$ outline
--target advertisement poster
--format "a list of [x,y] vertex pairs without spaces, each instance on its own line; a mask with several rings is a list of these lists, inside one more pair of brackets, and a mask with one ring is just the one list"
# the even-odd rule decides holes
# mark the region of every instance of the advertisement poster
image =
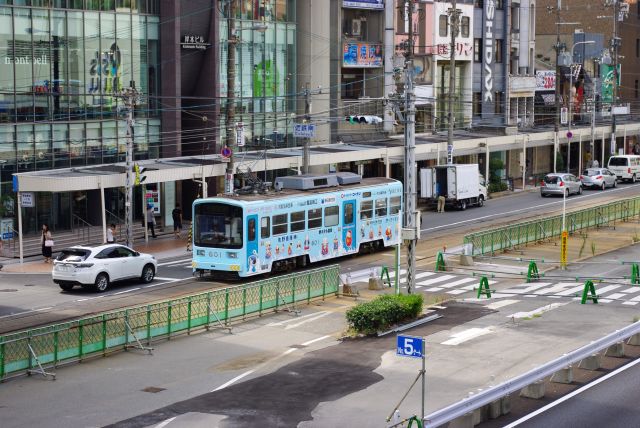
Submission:
[[555,76],[556,78],[555,70],[543,70],[541,71],[536,71],[536,86],[535,91],[555,91]]
[[379,10],[384,9],[384,0],[365,0],[353,1],[343,0],[343,7],[346,8],[369,9],[374,9]]
[[[601,101],[604,103],[613,103],[613,90],[614,74],[614,70],[613,65],[601,64],[600,69],[600,76],[602,84],[602,97]],[[621,66],[619,63],[618,68],[618,86],[620,85],[621,79]]]
[[343,48],[343,67],[362,68],[375,68],[382,67],[383,61],[382,44],[364,43],[344,43]]
[[275,63],[270,60],[266,60],[256,65],[253,74],[253,97],[272,97],[277,95],[277,82],[278,76]]

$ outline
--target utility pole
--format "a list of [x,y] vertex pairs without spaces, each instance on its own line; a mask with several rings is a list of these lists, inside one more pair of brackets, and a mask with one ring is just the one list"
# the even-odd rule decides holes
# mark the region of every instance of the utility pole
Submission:
[[225,117],[226,121],[226,144],[231,150],[231,152],[225,173],[225,185],[224,194],[233,194],[234,190],[234,159],[235,123],[235,106],[236,56],[236,49],[237,39],[235,33],[236,0],[225,0],[227,4],[227,93]]
[[560,40],[560,18],[561,0],[557,0],[556,13],[556,43],[555,47],[556,53],[555,78],[555,105],[554,124],[553,169],[555,174],[557,171],[557,155],[559,147],[559,133],[560,111],[560,66],[559,62],[561,45]]
[[134,121],[134,111],[138,97],[138,93],[133,82],[131,86],[122,90],[120,96],[128,110],[127,117],[126,161],[125,162],[126,171],[125,192],[125,241],[127,246],[130,247],[133,245],[133,234],[132,230],[133,222],[133,155],[134,133],[133,127]]
[[621,20],[619,2],[620,0],[613,0],[613,29],[612,42],[611,42],[613,50],[613,93],[611,107],[611,114],[612,118],[611,133],[610,154],[614,156],[616,149],[616,116],[614,113],[614,108],[617,104],[618,90],[618,63],[619,59],[618,56],[620,41],[618,35],[618,21]]
[[[309,174],[310,152],[310,138],[304,138],[303,147],[303,174]],[[306,82],[304,90],[305,102],[305,111],[304,122],[308,122],[310,119],[311,108],[310,95],[310,86],[309,82]]]
[[452,0],[452,7],[447,10],[450,17],[451,36],[450,59],[449,87],[448,108],[448,127],[447,150],[446,156],[448,165],[453,164],[453,135],[455,122],[454,101],[456,96],[455,67],[456,38],[458,33],[459,25],[459,17],[461,13],[461,9],[457,9],[457,4],[456,0]]
[[416,249],[418,233],[416,222],[416,183],[415,150],[415,102],[413,84],[414,75],[413,66],[413,24],[414,0],[405,0],[405,10],[408,10],[409,36],[407,47],[405,73],[405,117],[404,136],[405,140],[404,187],[404,229],[413,229],[413,236],[408,241],[407,268],[407,291],[410,295],[415,289],[415,277]]

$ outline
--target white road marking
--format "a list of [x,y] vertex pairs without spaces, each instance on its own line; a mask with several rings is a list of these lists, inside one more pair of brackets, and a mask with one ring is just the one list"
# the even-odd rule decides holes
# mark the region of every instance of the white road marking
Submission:
[[[479,285],[477,284],[472,284],[474,285],[468,285],[460,288],[463,290],[472,291]],[[488,285],[494,285],[496,282],[497,281],[489,280],[488,281]]]
[[452,338],[440,344],[444,345],[455,346],[478,337],[488,334],[492,332],[492,326],[487,328],[473,328],[451,335]]
[[628,302],[624,302],[621,304],[626,305],[637,305],[639,303],[640,303],[640,302],[635,302],[630,301]]
[[631,294],[640,291],[640,287],[634,287],[632,286],[628,288],[623,290],[620,290],[620,292],[625,293]]
[[451,291],[446,291],[447,294],[457,295],[460,294],[467,292],[466,290],[449,290]]
[[622,287],[619,285],[611,285],[598,289],[596,286],[596,294],[600,295],[619,288]]
[[576,390],[545,406],[505,426],[504,428],[513,428],[530,419],[570,399],[575,396],[584,392],[600,383],[605,381],[614,376],[631,368],[640,363],[640,359],[636,359],[628,364],[615,370]]
[[118,292],[117,293],[113,293],[110,295],[118,295],[127,293],[138,290],[141,288],[137,287],[139,288],[135,288]]
[[564,303],[555,303],[544,306],[533,310],[528,312],[518,312],[507,316],[507,318],[530,318],[534,316],[534,315],[538,315],[560,307],[565,305],[570,302],[566,302]]
[[173,282],[180,281],[181,279],[165,277],[161,277],[155,276],[157,277],[153,278],[162,281],[166,281]]
[[567,290],[562,291],[558,293],[557,294],[561,296],[568,296],[584,290],[584,284],[573,287]]
[[104,297],[104,295],[99,295],[101,296],[98,296],[86,298],[76,300],[76,302],[81,302],[96,299]]
[[574,285],[574,283],[558,283],[551,287],[538,290],[535,291],[534,294],[539,295],[553,295],[559,292],[564,291],[568,288]]
[[321,312],[316,315],[318,316],[308,318],[295,324],[291,324],[286,326],[285,329],[286,330],[298,327],[309,322],[312,322],[330,314],[331,313],[327,311],[325,312]]
[[46,308],[42,308],[34,309],[34,311],[42,311],[46,310],[53,309],[53,307],[44,307]]
[[470,282],[478,281],[478,279],[474,278],[464,278],[462,279],[444,284],[440,284],[439,286],[445,288],[450,288]]
[[453,275],[443,275],[438,277],[430,279],[425,280],[417,283],[417,285],[424,286],[426,286],[434,284],[439,282],[446,281],[457,277]]
[[268,327],[272,327],[279,326],[304,319],[306,318],[318,316],[316,315],[327,312],[328,313],[327,311],[322,311],[320,312],[316,312],[305,315],[292,318],[283,321],[266,324]]
[[[443,290],[443,288],[437,287],[432,287],[434,288],[429,288],[423,291],[430,292],[438,292]],[[421,286],[416,286],[416,288],[421,288]]]
[[504,300],[491,303],[485,306],[489,309],[495,310],[512,304],[518,303],[521,301],[519,300],[510,300],[506,299],[508,300]]
[[629,300],[632,302],[640,302],[640,296],[637,296],[635,297]]
[[620,298],[625,296],[625,294],[623,293],[615,293],[608,296],[607,295],[607,299],[615,300],[620,299]]
[[324,340],[331,337],[331,335],[327,335],[302,343],[303,346],[307,346],[317,342],[320,341]]
[[166,266],[179,263],[187,262],[193,260],[190,258],[186,258],[184,259],[171,261],[169,262],[158,263],[157,266]]
[[256,370],[250,370],[234,378],[215,389],[210,392],[215,392],[225,388],[239,380],[253,373]]
[[[537,283],[533,285],[531,285],[527,283],[514,286],[505,290],[503,290],[503,292],[520,294],[527,294],[535,290],[551,285],[553,283],[544,282],[542,283]],[[523,286],[527,286],[526,288],[520,289],[519,289],[515,287],[520,287]]]
[[163,428],[169,424],[178,417],[172,417],[160,423],[153,427],[154,428]]

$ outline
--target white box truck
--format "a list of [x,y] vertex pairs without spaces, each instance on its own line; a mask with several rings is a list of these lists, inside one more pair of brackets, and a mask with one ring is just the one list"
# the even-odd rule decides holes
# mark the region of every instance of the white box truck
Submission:
[[478,164],[455,164],[451,165],[444,165],[425,168],[420,170],[420,183],[421,185],[420,196],[433,204],[437,203],[438,196],[445,196],[445,205],[454,207],[464,210],[471,205],[483,206],[484,202],[487,197],[487,190],[485,186],[484,178],[480,175],[479,171]]

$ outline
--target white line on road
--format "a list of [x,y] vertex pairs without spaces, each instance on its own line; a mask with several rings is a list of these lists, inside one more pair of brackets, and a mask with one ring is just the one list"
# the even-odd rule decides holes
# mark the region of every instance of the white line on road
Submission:
[[452,335],[452,338],[440,344],[444,345],[456,346],[460,344],[475,338],[491,333],[493,330],[492,326],[487,328],[471,328]]
[[320,312],[317,316],[308,318],[295,324],[291,324],[285,327],[285,331],[286,330],[298,327],[309,322],[312,322],[317,320],[325,316],[330,314],[330,312]]
[[118,292],[117,293],[113,293],[110,295],[118,295],[127,293],[141,289],[138,287],[136,288],[135,288]]
[[495,310],[512,304],[518,303],[521,301],[519,300],[501,300],[503,301],[498,301],[491,303],[485,306],[489,309]]
[[104,297],[104,295],[99,295],[101,296],[98,296],[86,298],[76,300],[76,302],[81,302],[96,299]]
[[155,279],[159,280],[164,281],[174,282],[182,280],[182,279],[166,277],[160,277],[156,276]]
[[296,321],[298,321],[305,318],[314,317],[318,315],[319,313],[323,313],[327,311],[322,311],[320,312],[316,312],[290,319],[278,322],[270,323],[266,325],[269,327],[279,326],[281,325]]
[[34,310],[35,311],[43,311],[51,309],[53,309],[53,307],[47,307],[43,308],[39,308]]
[[327,335],[302,343],[303,346],[307,346],[317,342],[331,337],[330,335]]
[[163,428],[169,424],[178,417],[172,417],[160,423],[153,428]]
[[640,363],[640,359],[636,359],[628,364],[612,372],[607,374],[600,378],[574,391],[551,403],[505,426],[504,428],[513,428],[530,419],[548,410],[597,385],[620,373],[629,369]]
[[215,389],[210,392],[215,392],[225,388],[230,385],[243,378],[253,373],[256,370],[250,370],[234,378]]
[[191,258],[188,258],[184,259],[176,260],[168,262],[158,263],[157,266],[167,266],[173,264],[186,262],[192,260]]
[[530,318],[535,315],[539,315],[541,314],[568,304],[569,302],[563,303],[555,303],[544,306],[533,310],[528,312],[520,312],[512,314],[507,316],[507,318]]

